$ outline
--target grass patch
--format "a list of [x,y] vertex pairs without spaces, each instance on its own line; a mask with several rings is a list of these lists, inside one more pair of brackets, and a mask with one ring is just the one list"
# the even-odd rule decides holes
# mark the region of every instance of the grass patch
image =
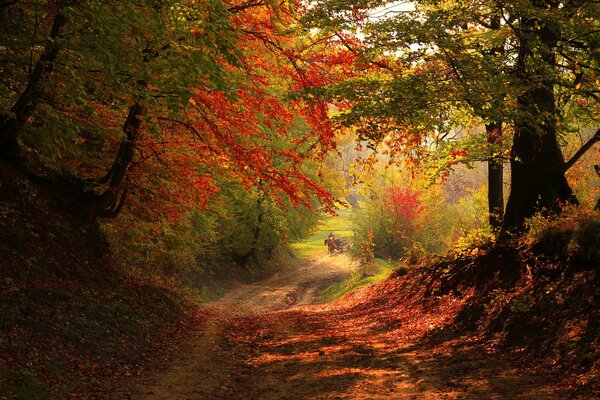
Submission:
[[[352,213],[352,209],[348,208],[339,211],[337,216],[331,217],[325,220],[310,236],[300,243],[296,243],[291,246],[295,254],[302,258],[310,258],[327,254],[327,249],[324,243],[325,238],[332,232],[338,237],[343,236],[351,238],[353,234],[351,229],[352,223],[351,219]],[[332,301],[339,298],[361,286],[380,281],[387,278],[399,265],[382,259],[376,259],[376,263],[367,274],[365,270],[357,270],[344,280],[330,285],[319,292],[322,301]]]
[[366,275],[363,270],[358,270],[354,272],[346,279],[340,282],[337,282],[323,289],[319,294],[322,301],[327,302],[336,300],[351,292],[359,287],[386,279],[393,271],[399,268],[399,264],[393,263],[379,258],[374,261],[376,262],[373,273]]
[[339,211],[337,216],[331,217],[327,219],[306,239],[299,243],[292,244],[292,248],[297,256],[309,258],[315,256],[327,254],[327,248],[324,244],[325,238],[331,233],[338,237],[343,236],[350,238],[353,234],[351,227],[351,218],[352,210],[348,208]]

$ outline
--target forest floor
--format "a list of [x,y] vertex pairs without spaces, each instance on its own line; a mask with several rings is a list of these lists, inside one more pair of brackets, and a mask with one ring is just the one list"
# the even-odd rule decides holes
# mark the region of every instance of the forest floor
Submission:
[[240,287],[219,300],[207,305],[209,318],[184,350],[151,375],[145,377],[129,398],[138,399],[262,399],[562,399],[579,397],[561,383],[564,377],[554,375],[517,352],[505,353],[492,341],[457,334],[449,328],[465,301],[465,297],[444,296],[429,302],[416,300],[418,288],[402,277],[395,277],[358,290],[333,303],[319,304],[318,292],[322,288],[349,275],[354,267],[346,255],[321,255],[308,259],[264,281]]

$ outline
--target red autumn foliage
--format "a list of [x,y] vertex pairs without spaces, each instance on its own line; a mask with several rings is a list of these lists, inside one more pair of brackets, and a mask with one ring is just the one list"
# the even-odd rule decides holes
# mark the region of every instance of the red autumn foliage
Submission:
[[[178,115],[159,115],[149,119],[159,129],[160,140],[154,132],[145,131],[137,147],[142,164],[131,171],[133,191],[137,198],[133,200],[133,205],[153,205],[147,212],[160,214],[175,218],[190,207],[202,209],[219,190],[213,177],[219,175],[239,179],[244,186],[260,188],[281,203],[285,197],[294,205],[311,206],[311,199],[317,198],[327,211],[333,208],[336,199],[319,182],[307,175],[303,161],[323,157],[327,151],[335,148],[335,135],[328,113],[329,105],[321,100],[288,99],[287,93],[327,85],[342,79],[350,74],[355,56],[351,52],[341,49],[328,39],[306,42],[297,35],[282,32],[281,26],[295,24],[294,15],[285,7],[274,9],[266,6],[238,8],[239,4],[231,1],[232,12],[229,18],[237,33],[238,65],[224,59],[217,60],[225,72],[235,77],[235,88],[223,89],[214,87],[203,77],[198,77],[198,83],[192,88],[193,96]],[[200,31],[196,29],[191,32],[198,36]],[[298,125],[307,124],[308,130]]]
[[389,215],[399,222],[404,232],[409,233],[414,233],[418,228],[418,219],[424,209],[419,199],[420,193],[416,190],[409,187],[393,187],[388,189],[385,197],[385,201]]

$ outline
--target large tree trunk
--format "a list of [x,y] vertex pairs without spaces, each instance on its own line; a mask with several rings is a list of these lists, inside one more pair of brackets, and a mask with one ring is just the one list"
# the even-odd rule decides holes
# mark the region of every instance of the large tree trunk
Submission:
[[[575,197],[565,177],[564,159],[557,140],[556,111],[553,82],[546,77],[550,68],[555,65],[555,49],[559,34],[548,22],[531,18],[522,20],[523,35],[517,66],[517,75],[527,88],[518,98],[519,117],[515,121],[515,131],[511,156],[511,190],[507,205],[501,237],[505,237],[509,233],[517,233],[523,230],[526,219],[538,211],[557,212],[563,204],[577,202]],[[533,56],[537,56],[546,64],[541,66],[537,60],[529,61]],[[545,2],[539,2],[538,6],[545,7]]]
[[[502,225],[504,212],[503,174],[503,159],[490,155],[488,162],[488,198],[489,224],[495,229],[500,229]],[[487,141],[491,144],[496,146],[501,136],[502,122],[486,124]]]
[[[556,130],[551,124],[544,124],[523,122],[516,125],[514,141],[511,156],[511,190],[507,205],[506,212],[502,229],[504,233],[521,231],[524,226],[525,219],[530,217],[537,211],[557,212],[564,203],[576,203],[577,201],[564,175],[564,160],[557,141]],[[550,92],[543,89],[539,89],[531,93],[533,97],[539,99],[550,96]]]

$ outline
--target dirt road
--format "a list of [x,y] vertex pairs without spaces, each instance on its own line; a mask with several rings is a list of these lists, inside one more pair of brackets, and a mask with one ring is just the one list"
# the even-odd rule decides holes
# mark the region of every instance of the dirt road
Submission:
[[316,257],[305,263],[298,264],[276,274],[265,280],[253,284],[240,286],[212,304],[213,307],[221,307],[225,309],[242,309],[257,312],[271,310],[279,310],[295,305],[302,305],[315,304],[320,301],[318,291],[337,281],[341,281],[350,274],[356,264],[345,254],[339,254],[334,256],[324,255]]
[[[356,266],[354,262],[344,253],[334,256],[322,255],[290,267],[262,281],[253,284],[241,285],[218,300],[207,305],[213,312],[213,316],[206,325],[204,331],[191,341],[189,348],[160,374],[148,378],[135,392],[134,399],[156,400],[161,399],[218,399],[275,398],[273,397],[260,397],[261,390],[254,386],[253,367],[242,362],[247,356],[245,346],[235,346],[230,335],[232,324],[239,327],[238,322],[257,321],[270,313],[296,306],[315,304],[319,302],[318,291],[325,287],[348,276]],[[277,333],[291,334],[290,328],[284,323],[273,327]],[[266,381],[274,377],[267,376]]]
[[404,297],[396,295],[393,304],[387,300],[396,289],[385,283],[374,289],[367,289],[335,304],[318,304],[318,289],[349,274],[353,264],[344,256],[323,256],[272,277],[260,283],[241,287],[212,305],[212,316],[202,331],[191,342],[188,349],[156,375],[147,378],[132,398],[149,400],[168,399],[188,400],[235,399],[253,400],[298,399],[562,399],[573,397],[558,386],[556,377],[546,375],[514,358],[503,356],[487,345],[465,337],[448,337],[424,341],[425,336],[446,324],[460,308],[460,300],[452,298],[442,299],[433,307],[413,302],[409,286]]

